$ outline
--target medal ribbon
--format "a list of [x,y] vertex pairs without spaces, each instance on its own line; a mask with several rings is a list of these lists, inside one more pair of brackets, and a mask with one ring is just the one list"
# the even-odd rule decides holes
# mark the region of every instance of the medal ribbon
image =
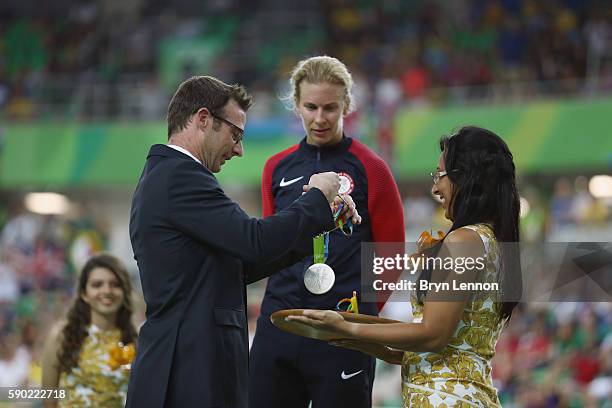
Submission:
[[[313,238],[313,263],[325,263],[328,257],[329,251],[329,232],[318,235]],[[340,214],[345,205],[348,205],[344,202],[339,204],[337,209],[333,215],[333,218],[336,225],[336,229],[340,229],[343,234],[347,236],[351,235],[353,231],[353,225],[350,218],[345,222],[340,218]]]
[[345,222],[341,217],[340,219],[340,214],[345,205],[349,204],[341,197],[343,196],[338,195],[343,202],[339,204],[337,209],[333,217],[336,225],[336,229],[340,229],[341,232],[346,236],[351,236],[353,231],[353,225],[350,217]]
[[329,248],[329,232],[317,236],[313,238],[313,259],[314,263],[325,263],[328,256]]
[[[350,298],[346,298],[342,299],[337,303],[336,308],[337,311],[344,311],[354,313],[359,313],[358,308],[357,292],[353,290],[353,296]],[[346,304],[347,302],[348,304],[344,310],[343,308],[343,304]]]

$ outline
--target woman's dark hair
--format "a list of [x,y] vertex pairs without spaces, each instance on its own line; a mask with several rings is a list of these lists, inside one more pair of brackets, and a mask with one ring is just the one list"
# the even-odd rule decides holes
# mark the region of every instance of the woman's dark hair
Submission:
[[465,126],[452,136],[443,136],[440,141],[440,149],[443,153],[443,158],[448,177],[454,186],[454,191],[449,204],[453,220],[449,233],[464,226],[482,223],[490,223],[501,250],[501,280],[500,285],[503,302],[500,314],[502,319],[509,318],[522,293],[522,283],[519,247],[519,220],[520,202],[516,185],[515,168],[512,155],[506,143],[493,132],[479,127]]
[[136,330],[131,320],[132,315],[131,284],[127,270],[119,259],[109,254],[101,253],[90,258],[83,267],[77,285],[76,296],[67,314],[67,323],[62,332],[62,341],[58,353],[58,360],[60,372],[69,372],[72,368],[77,366],[81,347],[88,334],[88,327],[91,322],[91,313],[90,306],[81,298],[85,293],[87,283],[92,271],[96,268],[104,268],[110,270],[117,278],[124,295],[123,302],[117,313],[116,320],[116,326],[121,332],[121,341],[125,344],[134,342],[137,336]]

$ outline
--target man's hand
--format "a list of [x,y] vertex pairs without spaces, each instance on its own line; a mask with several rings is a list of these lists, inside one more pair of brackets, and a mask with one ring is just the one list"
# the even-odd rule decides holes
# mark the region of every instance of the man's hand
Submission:
[[338,175],[334,172],[326,172],[324,173],[319,173],[315,174],[310,177],[309,184],[303,186],[304,192],[308,191],[312,188],[318,188],[325,196],[329,203],[333,202],[335,197],[338,193],[340,186],[340,180]]

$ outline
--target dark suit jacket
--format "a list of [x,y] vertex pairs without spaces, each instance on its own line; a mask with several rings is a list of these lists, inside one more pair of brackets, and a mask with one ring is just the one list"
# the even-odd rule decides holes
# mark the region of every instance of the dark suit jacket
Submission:
[[268,275],[296,261],[312,248],[312,236],[334,227],[329,204],[320,190],[313,189],[294,202],[287,210],[265,219],[250,218],[238,205],[226,196],[211,172],[188,156],[165,145],[153,145],[150,151],[133,199],[130,221],[130,236],[140,275],[146,306],[146,321],[140,331],[136,357],[132,365],[126,406],[144,408],[165,407],[247,407],[248,343],[245,284]]

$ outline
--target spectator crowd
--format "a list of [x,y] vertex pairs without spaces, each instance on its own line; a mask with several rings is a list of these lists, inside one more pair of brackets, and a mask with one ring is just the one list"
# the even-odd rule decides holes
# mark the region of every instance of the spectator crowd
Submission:
[[350,67],[359,86],[358,97],[367,111],[378,112],[403,103],[411,105],[461,103],[475,99],[567,95],[609,91],[612,87],[612,9],[602,0],[575,1],[571,0],[498,0],[353,2],[345,0],[330,0],[323,2],[217,2],[205,3],[186,0],[173,5],[166,2],[75,2],[68,0],[43,3],[40,7],[26,11],[14,0],[0,4],[0,115],[13,119],[55,118],[59,115],[80,118],[111,118],[119,116],[134,118],[161,119],[168,91],[188,75],[205,72],[248,85],[258,97],[257,115],[273,115],[283,109],[276,96],[285,89],[284,79],[291,66],[304,55],[325,53],[338,57]]

